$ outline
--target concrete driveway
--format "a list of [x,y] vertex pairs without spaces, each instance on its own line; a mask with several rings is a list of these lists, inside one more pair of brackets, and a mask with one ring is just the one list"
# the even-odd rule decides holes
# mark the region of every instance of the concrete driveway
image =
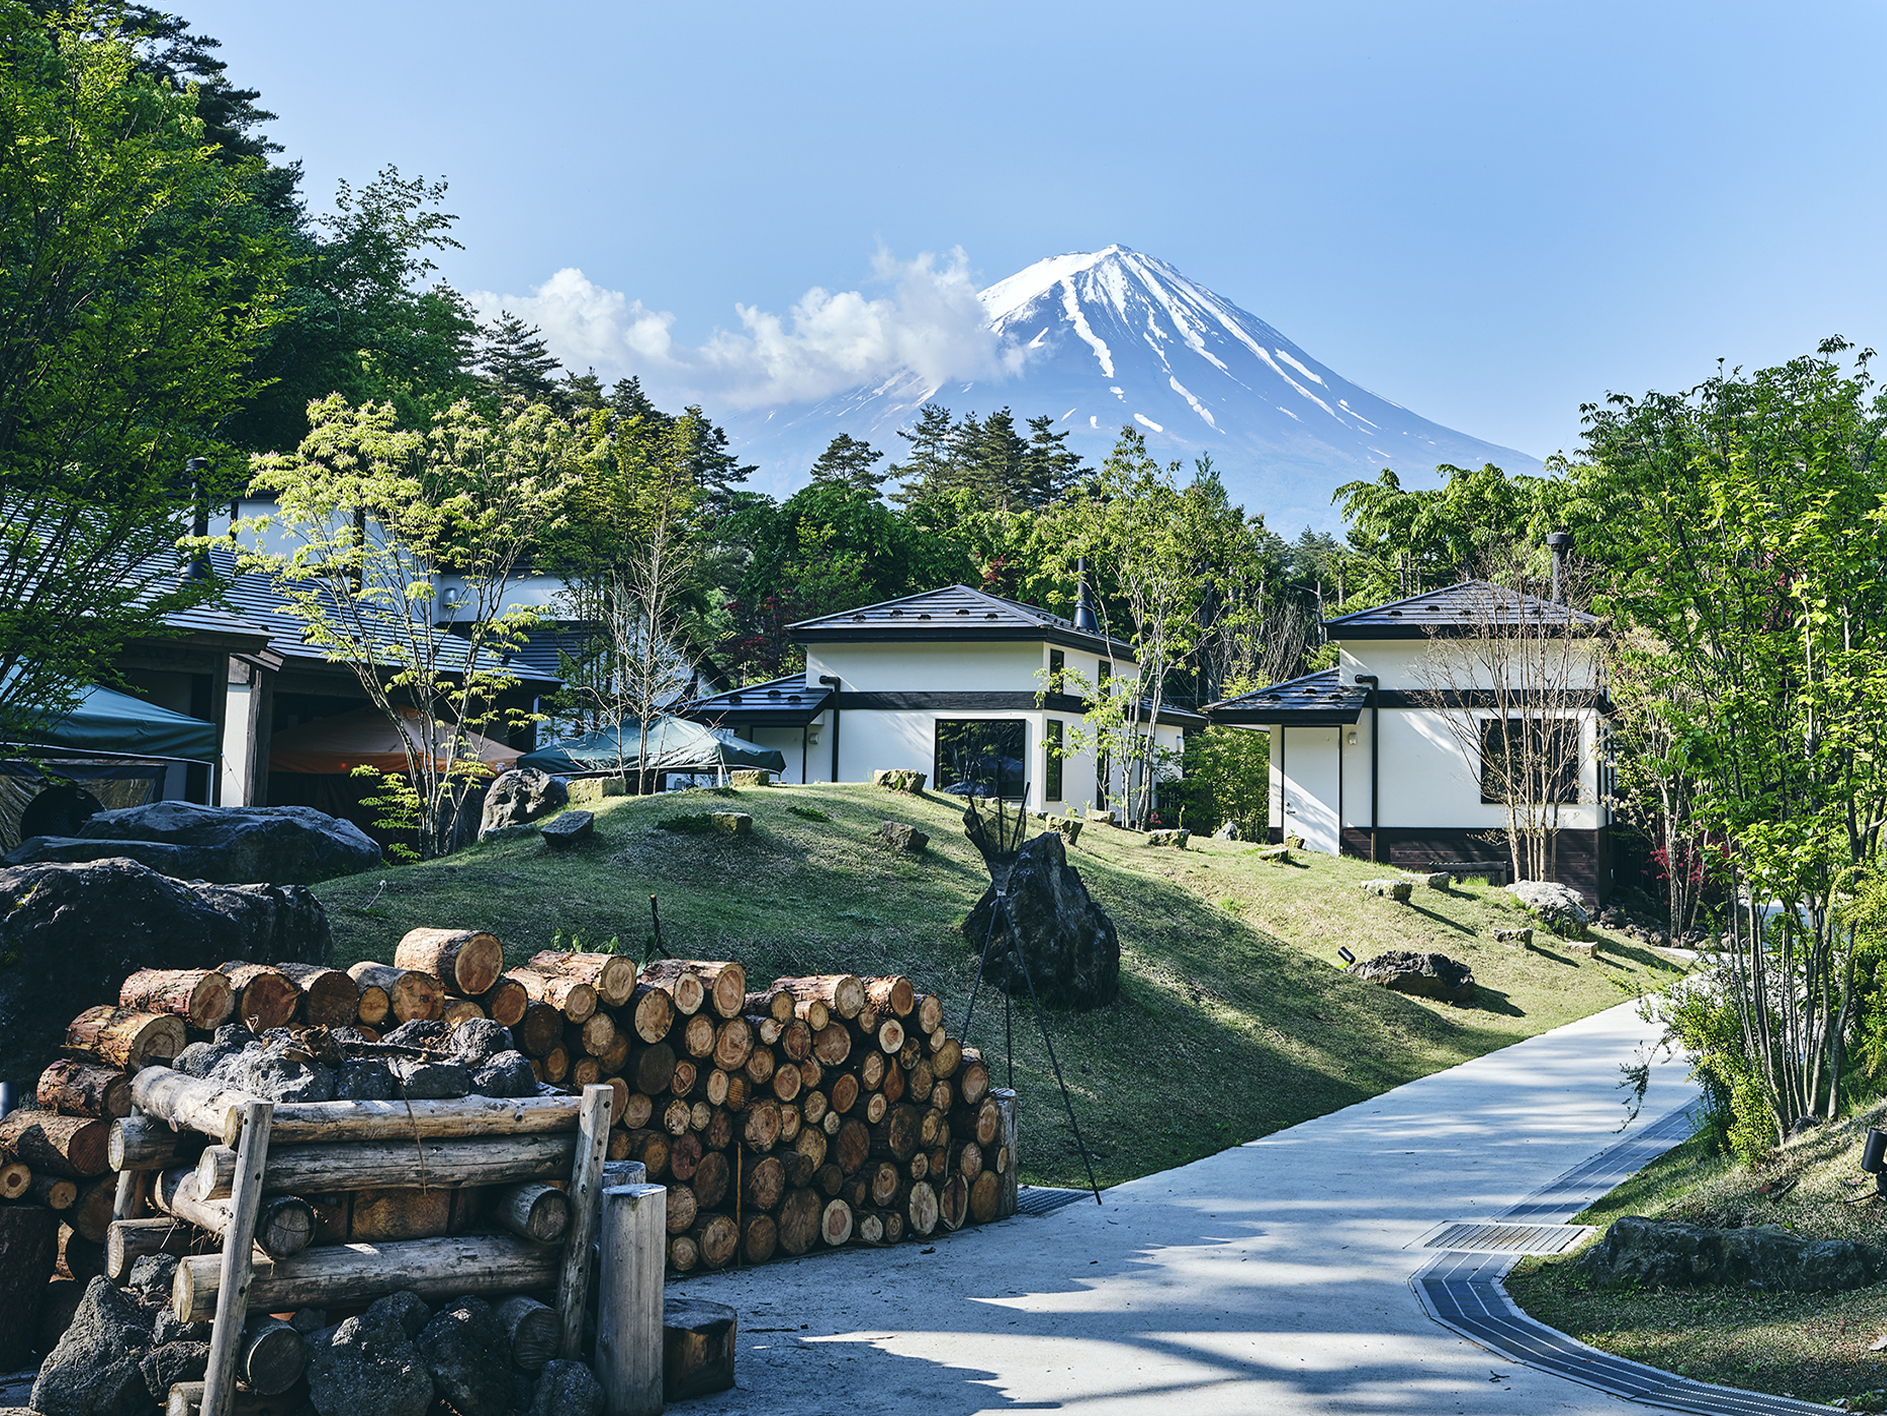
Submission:
[[[1040,1218],[1021,1217],[922,1244],[814,1255],[745,1271],[693,1276],[670,1289],[736,1306],[741,1318],[736,1390],[684,1408],[781,1416],[785,1413],[905,1412],[944,1416],[1036,1410],[1200,1416],[1222,1413],[1446,1413],[1621,1412],[1647,1409],[1493,1356],[1430,1320],[1409,1285],[1435,1252],[1411,1246],[1442,1221],[1493,1216],[1608,1146],[1695,1099],[1682,1061],[1658,1060],[1642,1113],[1627,1131],[1620,1071],[1656,1034],[1627,1004],[1266,1138],[1108,1191]],[[1035,1098],[1022,1126],[1059,1124],[1046,1098]]]

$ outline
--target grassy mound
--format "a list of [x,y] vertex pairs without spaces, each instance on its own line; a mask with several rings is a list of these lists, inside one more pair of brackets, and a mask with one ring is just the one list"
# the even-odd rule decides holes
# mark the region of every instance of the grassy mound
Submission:
[[[1499,889],[1418,890],[1409,906],[1362,894],[1356,883],[1385,874],[1385,866],[1315,855],[1276,865],[1251,844],[1198,839],[1187,852],[1146,847],[1140,834],[1090,825],[1068,856],[1120,929],[1121,997],[1105,1010],[1051,1014],[1054,1040],[1099,1179],[1110,1184],[1182,1163],[1336,1109],[1669,983],[1679,968],[1650,950],[1613,941],[1593,960],[1547,943],[1528,951],[1491,942],[1494,927],[1526,923],[1523,910]],[[416,925],[476,926],[497,933],[514,963],[549,945],[554,933],[592,943],[617,937],[634,953],[649,934],[649,895],[658,895],[665,942],[674,954],[743,960],[757,986],[785,973],[901,972],[945,998],[951,1031],[961,1028],[978,960],[958,928],[988,882],[981,860],[962,833],[960,802],[842,785],[743,789],[725,806],[709,794],[607,799],[596,806],[596,841],[578,851],[553,854],[535,835],[491,842],[446,859],[329,881],[316,888],[331,912],[339,962],[390,958],[397,938]],[[1014,1077],[1026,1104],[1022,1174],[1033,1183],[1085,1183],[1035,1022],[1024,1006],[1014,1017]],[[1483,988],[1480,1007],[1461,1008],[1389,993],[1342,973],[1335,950],[1345,944],[1361,958],[1391,948],[1438,950],[1470,964]],[[971,1030],[999,1085],[1008,1081],[1002,998],[984,989]],[[690,835],[658,830],[660,820],[688,810],[744,810],[755,822],[750,836]],[[887,818],[910,823],[931,834],[928,854],[894,853],[875,834]]]
[[[1781,1293],[1726,1287],[1609,1290],[1588,1289],[1571,1267],[1582,1247],[1570,1256],[1523,1260],[1505,1282],[1516,1302],[1532,1316],[1603,1350],[1710,1382],[1831,1403],[1887,1389],[1887,1351],[1870,1350],[1887,1332],[1887,1283],[1845,1293]],[[1670,1219],[1723,1228],[1775,1224],[1808,1237],[1853,1239],[1887,1259],[1887,1203],[1872,1198],[1875,1183],[1858,1168],[1867,1128],[1887,1124],[1887,1102],[1852,1117],[1793,1139],[1753,1171],[1728,1156],[1710,1154],[1701,1136],[1667,1153],[1578,1216],[1578,1222],[1603,1226],[1625,1214]],[[1856,1409],[1887,1410],[1887,1394],[1856,1405]]]

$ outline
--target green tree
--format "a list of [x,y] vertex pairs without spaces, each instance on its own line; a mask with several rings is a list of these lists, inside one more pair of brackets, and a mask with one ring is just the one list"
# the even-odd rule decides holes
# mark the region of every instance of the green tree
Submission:
[[550,352],[538,326],[529,325],[509,311],[501,311],[497,320],[481,331],[476,367],[486,386],[501,401],[544,402],[563,410],[567,407],[566,389],[556,376],[562,371],[559,361]]
[[1585,545],[1612,571],[1609,608],[1635,644],[1632,668],[1643,710],[1656,717],[1661,750],[1683,762],[1693,819],[1717,883],[1730,902],[1724,979],[1735,1016],[1738,1062],[1765,1105],[1777,1141],[1802,1117],[1838,1114],[1856,1002],[1857,939],[1847,902],[1878,863],[1887,796],[1887,501],[1883,501],[1887,406],[1862,355],[1847,363],[1848,345],[1831,339],[1816,354],[1749,375],[1721,372],[1686,394],[1624,397],[1586,408],[1588,464],[1569,479],[1589,514]]
[[[426,431],[403,428],[397,410],[386,402],[354,407],[336,394],[310,410],[310,430],[294,454],[255,459],[255,486],[276,496],[278,509],[251,529],[278,532],[293,550],[267,550],[269,537],[258,538],[242,552],[242,566],[269,576],[306,627],[304,637],[353,670],[370,699],[402,732],[407,768],[403,794],[416,808],[413,824],[422,857],[440,854],[475,777],[488,773],[472,748],[470,733],[508,729],[497,700],[518,682],[503,666],[503,657],[536,615],[507,605],[507,589],[543,534],[560,524],[584,450],[577,431],[540,403],[492,417],[461,401],[432,418]],[[441,575],[450,575],[459,594],[448,602],[439,595]]]
[[876,492],[890,473],[874,471],[874,465],[886,455],[868,443],[842,433],[834,437],[810,469],[810,476],[815,483],[837,483],[862,491]]
[[[174,549],[194,503],[238,485],[218,427],[254,392],[251,364],[278,313],[287,261],[284,244],[258,212],[259,159],[221,160],[207,147],[193,96],[141,70],[131,43],[73,21],[39,19],[23,4],[0,3],[0,269],[8,274],[0,286],[0,741],[17,741],[69,710],[86,681],[111,678],[110,659],[127,638],[158,628],[166,612],[210,593],[207,582],[179,579]],[[193,456],[210,462],[194,483],[182,470]]]

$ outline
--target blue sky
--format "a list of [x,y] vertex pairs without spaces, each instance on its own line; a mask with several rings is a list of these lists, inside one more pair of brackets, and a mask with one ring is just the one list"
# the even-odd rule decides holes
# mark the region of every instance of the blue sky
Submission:
[[305,163],[310,201],[326,206],[338,178],[364,181],[382,164],[448,179],[464,248],[441,263],[452,283],[540,316],[572,362],[643,371],[665,393],[661,349],[709,350],[770,369],[882,338],[886,321],[934,319],[963,303],[912,296],[925,270],[985,285],[1047,255],[1120,243],[1157,255],[1261,317],[1346,376],[1442,424],[1540,456],[1578,443],[1578,405],[1615,390],[1687,387],[1723,360],[1748,367],[1785,360],[1837,332],[1866,345],[1887,339],[1880,265],[1886,110],[1877,97],[1887,18],[1876,4],[956,4],[540,4],[179,0],[178,11],[222,42],[233,80],[261,88],[276,139]]

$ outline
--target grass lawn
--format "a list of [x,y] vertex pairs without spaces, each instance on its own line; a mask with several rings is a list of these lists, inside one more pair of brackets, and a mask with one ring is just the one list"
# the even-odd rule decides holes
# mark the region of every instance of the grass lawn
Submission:
[[[1571,1268],[1576,1254],[1551,1260],[1523,1259],[1506,1281],[1510,1294],[1528,1314],[1601,1349],[1706,1381],[1829,1402],[1887,1389],[1887,1352],[1869,1349],[1887,1334],[1887,1282],[1847,1293],[1772,1293],[1740,1288],[1712,1287],[1606,1291],[1587,1289]],[[1579,1222],[1603,1226],[1623,1215],[1635,1214],[1721,1227],[1780,1224],[1808,1237],[1855,1239],[1887,1257],[1887,1203],[1871,1199],[1873,1180],[1859,1171],[1860,1150],[1869,1125],[1887,1125],[1887,1103],[1791,1141],[1754,1171],[1730,1157],[1709,1154],[1702,1137],[1670,1151],[1579,1216]],[[1886,1399],[1862,1409],[1887,1409]]]
[[[1099,1180],[1107,1185],[1176,1165],[1322,1114],[1670,983],[1681,967],[1629,942],[1610,941],[1595,960],[1544,944],[1530,951],[1492,943],[1492,928],[1525,922],[1524,911],[1499,889],[1418,890],[1411,906],[1362,894],[1355,882],[1388,873],[1385,866],[1315,855],[1284,866],[1259,860],[1252,844],[1199,840],[1186,852],[1146,847],[1140,834],[1091,825],[1069,854],[1095,897],[1117,922],[1122,946],[1121,995],[1105,1010],[1050,1015],[1055,1042]],[[416,925],[486,928],[500,936],[512,963],[573,934],[590,946],[613,937],[639,956],[649,933],[649,895],[659,896],[665,942],[675,955],[742,960],[755,987],[785,973],[900,972],[945,998],[952,1034],[962,1026],[977,960],[958,927],[988,882],[980,858],[961,832],[961,804],[939,794],[913,798],[862,785],[816,785],[609,799],[598,809],[597,839],[584,851],[554,855],[534,835],[480,845],[444,860],[336,879],[315,887],[331,913],[339,962],[390,958],[397,938]],[[1036,1184],[1086,1183],[1031,1013],[1015,1013],[1015,1080],[1024,1101],[1023,1177]],[[1469,963],[1484,991],[1482,1005],[1464,1009],[1390,993],[1344,974],[1335,950],[1346,943],[1361,958],[1391,947],[1441,951]],[[751,812],[755,831],[743,838],[660,831],[660,818],[713,809]],[[983,1046],[998,1085],[1006,1080],[1002,998],[985,989],[968,1040]],[[895,855],[874,838],[884,820],[909,821],[932,835],[928,855]]]

